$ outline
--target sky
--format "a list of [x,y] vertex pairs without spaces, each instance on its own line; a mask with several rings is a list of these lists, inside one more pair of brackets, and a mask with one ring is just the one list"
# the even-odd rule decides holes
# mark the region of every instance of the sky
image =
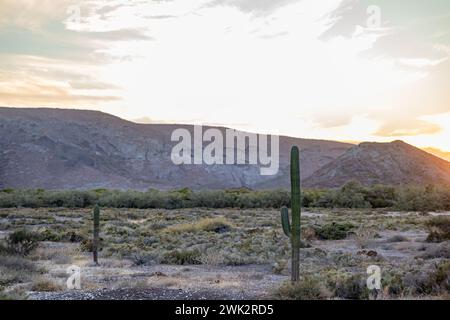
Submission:
[[16,107],[51,107],[99,110],[130,120],[153,123],[182,123],[219,125],[255,132],[281,134],[298,137],[358,142],[403,140],[450,160],[450,0],[374,0],[370,1],[344,0],[114,0],[0,0],[0,105]]

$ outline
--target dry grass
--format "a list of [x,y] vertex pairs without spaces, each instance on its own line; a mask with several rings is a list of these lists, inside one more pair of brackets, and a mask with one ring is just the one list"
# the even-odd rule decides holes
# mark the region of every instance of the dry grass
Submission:
[[187,233],[204,231],[207,232],[216,232],[218,233],[228,231],[231,229],[231,224],[224,218],[221,217],[217,218],[206,218],[202,219],[195,223],[183,224],[177,224],[166,228],[166,232],[173,233]]
[[43,278],[38,280],[33,283],[31,289],[32,291],[43,292],[49,292],[62,291],[64,287],[60,284],[50,279]]
[[[143,287],[189,288],[193,286],[200,288],[218,288],[226,283],[234,288],[245,291],[256,283],[263,283],[267,286],[276,287],[289,276],[290,243],[280,227],[279,212],[274,209],[188,209],[172,210],[102,209],[102,221],[101,236],[104,240],[104,249],[100,253],[100,266],[93,266],[91,253],[80,251],[80,242],[72,242],[66,237],[54,237],[54,241],[41,242],[37,250],[27,257],[0,256],[0,291],[8,292],[17,287],[28,289],[32,287],[41,290],[58,290],[58,283],[62,284],[67,277],[64,271],[71,263],[83,268],[82,283],[83,290],[100,288]],[[279,297],[312,299],[357,297],[366,298],[365,291],[358,292],[360,283],[350,276],[357,274],[365,275],[367,266],[373,264],[379,265],[386,276],[391,271],[398,276],[385,279],[387,291],[385,298],[420,297],[441,297],[446,293],[441,281],[442,271],[437,272],[435,265],[449,260],[448,242],[436,243],[424,243],[430,217],[413,213],[387,216],[383,210],[335,210],[319,209],[316,214],[302,217],[302,239],[309,239],[311,247],[300,249],[302,275],[310,274],[316,277],[305,282],[302,287],[284,287]],[[92,232],[91,209],[0,209],[0,213],[7,217],[8,224],[0,223],[0,231],[7,232],[25,227],[37,231],[44,228],[58,235],[73,232],[88,240]],[[175,276],[166,270],[167,277],[150,276],[151,272],[170,269],[177,265],[187,265],[198,264],[187,268],[202,270],[197,274],[187,271]],[[233,270],[254,270],[263,267],[265,277],[230,280]],[[377,257],[360,256],[356,254],[358,246],[366,246],[369,241],[371,250],[379,251]],[[403,230],[410,241],[393,245],[388,243],[406,240],[391,230]],[[217,271],[227,275],[217,284],[211,272]],[[446,219],[434,219],[434,228],[445,226]],[[347,228],[348,224],[358,226],[363,223],[365,228],[356,229]]]

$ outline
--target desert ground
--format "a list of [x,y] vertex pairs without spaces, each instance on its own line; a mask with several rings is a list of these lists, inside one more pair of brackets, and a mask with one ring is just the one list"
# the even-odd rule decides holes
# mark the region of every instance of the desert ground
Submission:
[[[9,299],[220,299],[448,299],[450,272],[450,242],[444,235],[449,226],[450,212],[397,212],[380,209],[312,209],[302,212],[301,282],[295,286],[289,285],[290,243],[282,231],[279,211],[274,209],[180,209],[174,210],[101,208],[101,248],[98,266],[92,262],[92,208],[80,209],[54,208],[12,208],[0,210],[0,241],[6,243],[11,232],[24,229],[39,235],[38,246],[27,255],[0,254],[0,298]],[[382,287],[378,290],[369,290],[366,285],[367,269],[371,265],[380,266]],[[80,289],[68,290],[66,283],[68,278],[67,269],[74,265],[80,268]]]

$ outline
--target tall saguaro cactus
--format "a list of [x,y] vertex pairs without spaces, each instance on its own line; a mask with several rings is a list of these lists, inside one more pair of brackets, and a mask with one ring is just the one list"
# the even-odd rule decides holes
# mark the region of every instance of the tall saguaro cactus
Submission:
[[98,264],[98,252],[99,242],[100,216],[100,209],[98,205],[94,206],[93,214],[93,259],[95,264]]
[[292,270],[291,281],[299,281],[299,262],[300,240],[301,205],[300,177],[299,158],[299,149],[295,145],[291,150],[291,161],[290,165],[291,185],[291,206],[292,224],[290,221],[288,208],[284,207],[281,210],[281,216],[283,231],[291,239],[292,255]]

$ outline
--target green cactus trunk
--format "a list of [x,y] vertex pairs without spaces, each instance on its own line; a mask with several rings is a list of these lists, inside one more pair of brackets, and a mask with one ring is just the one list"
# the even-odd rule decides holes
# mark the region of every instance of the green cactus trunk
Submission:
[[292,222],[291,224],[290,222],[288,209],[285,207],[281,209],[281,216],[283,231],[291,239],[292,255],[292,271],[291,280],[295,282],[299,280],[299,262],[300,240],[301,207],[300,177],[299,158],[299,150],[295,145],[291,150],[291,166],[290,170],[291,176],[291,200]]
[[99,241],[100,221],[99,223],[100,217],[100,209],[98,205],[97,204],[94,208],[93,213],[94,229],[93,227],[93,259],[95,264],[98,264],[98,255]]

